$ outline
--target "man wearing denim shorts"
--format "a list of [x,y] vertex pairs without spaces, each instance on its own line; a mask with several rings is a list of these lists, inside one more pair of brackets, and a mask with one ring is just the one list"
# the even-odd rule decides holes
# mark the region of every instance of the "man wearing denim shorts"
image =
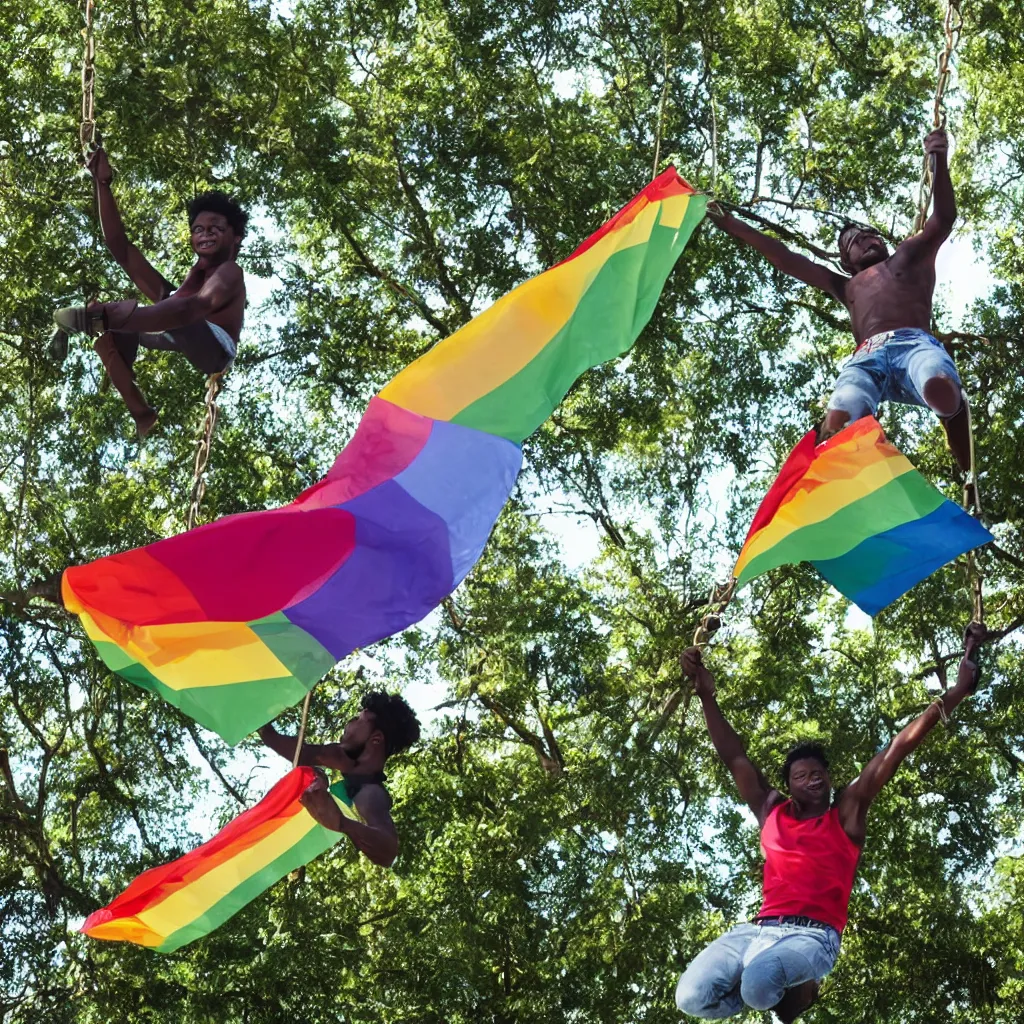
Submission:
[[942,422],[954,457],[963,471],[970,470],[970,440],[961,384],[954,362],[931,332],[936,253],[951,231],[957,214],[947,161],[948,140],[945,131],[936,130],[925,139],[925,151],[933,160],[934,208],[922,231],[899,244],[891,255],[878,231],[849,224],[839,234],[840,263],[850,276],[844,276],[789,250],[785,245],[727,214],[709,208],[709,216],[720,228],[753,246],[781,271],[832,296],[848,308],[857,345],[854,355],[841,370],[831,397],[821,433],[822,440],[840,431],[847,423],[866,415],[874,415],[880,402],[888,400],[931,408]]
[[837,960],[856,868],[865,841],[867,810],[884,785],[939,720],[944,719],[977,684],[975,651],[985,635],[984,626],[970,624],[956,684],[896,736],[833,801],[828,762],[824,750],[816,744],[801,744],[788,753],[782,774],[789,798],[770,786],[748,758],[743,743],[723,715],[715,699],[715,683],[696,646],[683,653],[682,667],[700,700],[712,743],[734,778],[741,797],[757,817],[765,860],[762,907],[751,922],[739,924],[711,943],[690,962],[676,987],[676,1004],[682,1012],[705,1020],[729,1017],[749,1007],[760,1011],[773,1010],[784,1024],[789,1024],[815,1001],[820,982]]
[[205,375],[220,373],[232,365],[241,328],[246,300],[243,274],[236,261],[246,227],[247,215],[232,199],[220,192],[208,192],[196,197],[188,207],[191,246],[198,260],[178,288],[161,275],[128,239],[111,188],[113,172],[102,147],[89,154],[88,166],[94,177],[101,225],[108,248],[139,290],[154,304],[140,307],[137,301],[93,303],[88,307],[72,307],[57,311],[54,318],[63,330],[98,335],[94,347],[113,385],[120,393],[135,422],[140,441],[156,426],[158,414],[136,385],[133,367],[139,347],[177,351]]

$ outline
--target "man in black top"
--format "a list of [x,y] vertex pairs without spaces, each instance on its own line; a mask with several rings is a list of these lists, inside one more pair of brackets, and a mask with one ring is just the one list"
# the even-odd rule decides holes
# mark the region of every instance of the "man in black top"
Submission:
[[[392,801],[384,786],[386,779],[383,769],[387,758],[406,749],[420,738],[420,725],[413,711],[400,695],[374,692],[363,695],[361,712],[347,723],[339,742],[324,745],[303,743],[297,764],[335,769],[342,773],[347,791],[363,821],[355,821],[342,814],[330,793],[326,776],[322,771],[301,797],[302,806],[324,827],[347,834],[357,849],[380,866],[390,866],[398,855],[398,836],[390,812]],[[269,747],[290,761],[294,757],[296,738],[282,735],[269,723],[259,730],[260,739]]]

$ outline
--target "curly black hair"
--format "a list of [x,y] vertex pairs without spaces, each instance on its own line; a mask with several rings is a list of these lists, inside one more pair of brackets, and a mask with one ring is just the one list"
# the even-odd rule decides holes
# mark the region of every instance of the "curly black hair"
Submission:
[[248,220],[248,215],[234,199],[220,191],[208,191],[196,196],[188,205],[188,221],[190,228],[200,213],[205,211],[223,215],[234,232],[240,238],[244,236]]
[[398,694],[388,694],[384,692],[369,692],[362,697],[361,708],[373,714],[375,724],[384,736],[386,757],[399,753],[408,748],[420,738],[420,724],[414,712],[405,700]]
[[782,770],[782,776],[785,785],[788,789],[791,767],[797,760],[810,759],[817,760],[827,771],[830,767],[825,750],[819,743],[806,742],[797,745],[788,752]]

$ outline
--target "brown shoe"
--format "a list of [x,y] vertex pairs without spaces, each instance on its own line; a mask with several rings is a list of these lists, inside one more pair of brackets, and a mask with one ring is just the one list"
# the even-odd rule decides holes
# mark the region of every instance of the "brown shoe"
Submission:
[[779,1003],[772,1010],[783,1024],[791,1024],[817,1000],[820,986],[819,982],[815,980],[810,980],[799,985],[787,989]]

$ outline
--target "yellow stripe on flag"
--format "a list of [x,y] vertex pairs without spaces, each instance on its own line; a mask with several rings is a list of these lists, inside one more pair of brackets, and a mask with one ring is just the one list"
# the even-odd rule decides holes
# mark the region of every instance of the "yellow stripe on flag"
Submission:
[[413,412],[446,422],[517,374],[545,348],[570,319],[595,277],[613,253],[647,243],[661,212],[661,222],[676,228],[682,221],[690,196],[682,195],[648,205],[629,223],[605,236],[580,255],[526,281],[397,375],[380,393],[380,397]]

